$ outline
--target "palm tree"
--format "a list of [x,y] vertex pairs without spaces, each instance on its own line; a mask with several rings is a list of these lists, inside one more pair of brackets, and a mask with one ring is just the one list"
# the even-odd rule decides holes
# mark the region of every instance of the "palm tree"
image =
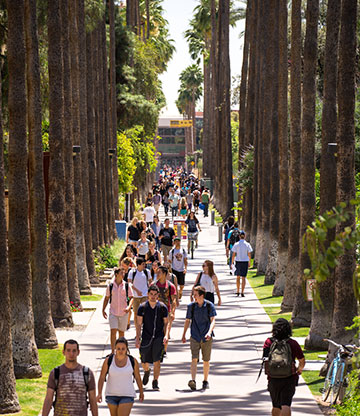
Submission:
[[[306,14],[306,31],[304,47],[304,69],[302,99],[303,109],[301,146],[301,171],[300,216],[300,240],[306,231],[307,226],[311,224],[315,216],[315,125],[316,75],[317,53],[317,40],[319,9],[319,0],[308,0]],[[307,251],[300,246],[300,272],[297,281],[296,293],[294,307],[292,315],[292,321],[295,326],[310,326],[311,316],[311,303],[304,299],[302,287],[303,280],[301,271],[311,267]]]
[[301,135],[301,56],[302,52],[301,29],[301,0],[293,0],[291,12],[291,63],[290,76],[291,80],[290,95],[290,152],[289,175],[289,225],[288,258],[284,294],[281,309],[284,311],[292,311],[295,296],[296,280],[300,272],[298,258],[300,247],[299,233],[300,187],[299,179],[300,175]]
[[74,171],[71,128],[71,122],[72,118],[71,109],[70,53],[70,46],[69,44],[70,36],[68,0],[62,0],[61,7],[62,35],[63,80],[63,111],[64,121],[63,125],[64,139],[64,156],[65,178],[65,198],[66,214],[64,220],[64,230],[66,242],[66,263],[69,298],[74,305],[81,307],[81,302],[76,262],[76,233],[75,210],[74,179]]
[[[0,334],[0,374],[2,375],[0,378],[0,414],[16,413],[20,411],[20,407],[16,391],[16,384],[12,355],[11,320],[9,282],[9,270],[8,257],[7,234],[6,216],[5,207],[5,186],[4,179],[5,179],[3,147],[2,110],[0,106],[0,200],[0,283],[1,287],[0,296],[0,322],[2,323]],[[2,102],[1,89],[1,71],[0,74],[0,103]]]
[[279,139],[279,218],[278,247],[276,280],[274,285],[273,294],[275,296],[283,295],[285,286],[288,251],[289,219],[289,166],[288,155],[289,151],[288,140],[288,56],[287,49],[288,45],[287,38],[287,23],[288,17],[286,0],[280,0],[279,3],[279,105],[278,109],[279,129],[278,135]]
[[50,126],[49,135],[50,157],[49,182],[50,193],[49,198],[49,237],[48,241],[49,271],[52,316],[55,326],[73,326],[69,299],[66,266],[66,244],[64,230],[65,202],[64,195],[65,188],[64,161],[63,110],[63,92],[62,73],[63,69],[62,56],[60,4],[59,0],[48,1],[48,41],[49,45],[48,54],[49,84],[49,116]]
[[[339,1],[329,0],[328,3],[326,19],[326,36],[324,70],[324,92],[322,118],[322,140],[320,174],[320,214],[322,214],[336,205],[336,167],[336,161],[333,152],[329,152],[329,143],[336,143],[337,117],[337,97],[338,46],[341,5]],[[332,274],[325,282],[318,285],[319,293],[323,303],[323,307],[316,309],[313,304],[312,313],[311,325],[309,334],[305,341],[306,348],[311,350],[322,349],[327,349],[328,343],[324,342],[324,338],[329,338],[331,334],[331,329],[334,304],[334,275]],[[335,228],[329,232],[329,241],[333,240],[335,236]]]
[[[338,144],[337,171],[337,203],[344,202],[348,203],[355,198],[355,171],[354,167],[355,133],[354,117],[355,105],[355,80],[357,67],[356,54],[357,0],[344,0],[342,3],[340,24],[339,53],[338,108],[338,129],[337,140]],[[346,327],[352,324],[354,318],[357,314],[357,302],[354,296],[352,278],[355,268],[356,254],[354,249],[346,252],[339,260],[339,264],[335,271],[335,292],[334,311],[331,334],[331,338],[346,343],[354,337],[354,331],[347,331]],[[353,214],[348,221],[338,226],[338,232],[347,227],[355,228],[355,217]]]
[[8,22],[8,37],[7,48],[9,79],[8,107],[9,113],[9,171],[8,175],[9,191],[9,227],[8,231],[10,291],[11,307],[11,323],[13,350],[14,371],[17,378],[30,378],[41,377],[41,368],[39,364],[38,355],[34,337],[34,320],[32,308],[32,283],[30,265],[30,237],[28,215],[29,215],[27,165],[26,102],[25,69],[24,1],[7,2]]
[[57,347],[57,340],[51,316],[49,283],[48,278],[47,233],[47,227],[45,207],[45,194],[43,166],[42,134],[40,84],[40,70],[36,10],[36,0],[25,0],[25,11],[27,90],[27,105],[29,140],[29,167],[30,209],[31,219],[30,223],[31,241],[32,300],[34,319],[35,339],[38,348],[52,348]]

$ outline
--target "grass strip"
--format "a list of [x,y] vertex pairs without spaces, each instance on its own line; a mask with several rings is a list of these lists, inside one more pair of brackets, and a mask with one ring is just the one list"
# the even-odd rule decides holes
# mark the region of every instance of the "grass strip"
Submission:
[[81,301],[99,301],[101,300],[103,296],[98,294],[94,294],[92,295],[81,295]]

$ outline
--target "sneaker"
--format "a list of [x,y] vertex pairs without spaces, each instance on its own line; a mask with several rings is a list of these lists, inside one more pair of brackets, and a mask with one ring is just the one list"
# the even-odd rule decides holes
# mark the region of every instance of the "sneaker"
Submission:
[[192,391],[195,391],[196,389],[196,381],[194,380],[190,380],[188,383],[188,385]]
[[207,380],[204,380],[202,384],[202,388],[203,390],[208,389],[209,389],[209,384]]
[[144,373],[143,379],[142,381],[144,386],[148,384],[150,374],[150,370],[146,371]]
[[154,379],[152,382],[152,386],[153,390],[159,390],[158,382],[159,381]]
[[241,297],[245,297],[244,293],[241,293]]
[[229,274],[232,275],[232,271],[230,271]]

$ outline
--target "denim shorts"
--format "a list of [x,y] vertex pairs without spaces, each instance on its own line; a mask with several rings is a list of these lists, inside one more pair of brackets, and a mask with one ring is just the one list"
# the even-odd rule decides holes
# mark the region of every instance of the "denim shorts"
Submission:
[[117,406],[121,404],[132,403],[134,403],[134,397],[124,396],[106,396],[105,399],[106,403]]

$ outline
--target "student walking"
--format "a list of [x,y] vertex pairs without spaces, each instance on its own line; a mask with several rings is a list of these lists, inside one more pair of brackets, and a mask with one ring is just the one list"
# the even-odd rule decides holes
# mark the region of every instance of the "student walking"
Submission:
[[187,258],[187,254],[185,249],[181,248],[181,241],[180,237],[174,237],[174,244],[175,244],[174,248],[170,251],[169,256],[169,260],[171,263],[172,271],[176,276],[178,280],[179,288],[179,299],[183,298],[182,297],[183,290],[185,283],[185,278],[187,270],[188,261]]
[[62,365],[53,369],[49,375],[46,395],[42,410],[42,416],[48,416],[54,403],[54,416],[60,416],[64,415],[73,416],[85,416],[88,414],[87,407],[87,400],[89,400],[92,416],[98,416],[98,409],[96,401],[95,380],[93,372],[87,367],[83,366],[76,361],[80,353],[79,345],[77,341],[70,339],[64,343],[63,352],[66,362]]
[[[280,318],[273,324],[272,333],[273,336],[265,341],[263,349],[263,357],[268,359],[265,362],[265,371],[268,376],[268,390],[270,393],[272,401],[272,416],[291,416],[291,407],[292,401],[299,378],[305,366],[305,360],[303,352],[298,342],[291,338],[292,332],[290,324],[285,318]],[[298,365],[296,368],[295,360],[298,360]]]
[[209,260],[205,260],[202,266],[204,270],[198,274],[194,285],[193,286],[190,298],[193,302],[194,291],[195,287],[200,286],[204,287],[205,291],[206,291],[205,295],[205,299],[215,304],[215,297],[214,292],[216,291],[218,299],[218,306],[222,305],[221,304],[221,299],[220,292],[218,284],[218,279],[214,271],[214,266],[213,262]]
[[[153,363],[154,378],[153,376],[152,389],[159,390],[158,380],[160,373],[160,367],[164,352],[164,347],[168,341],[168,308],[161,302],[159,302],[159,288],[155,285],[151,285],[149,289],[147,301],[140,305],[138,312],[136,331],[136,347],[140,349],[140,354],[142,366],[144,370],[143,383],[144,387],[148,383],[150,374],[150,364]],[[141,334],[141,343],[140,340],[140,332]]]
[[165,218],[164,224],[164,228],[161,229],[159,233],[159,239],[161,243],[161,247],[162,253],[164,257],[164,262],[166,262],[168,257],[169,253],[173,246],[173,242],[175,234],[174,230],[170,225],[170,220],[169,218]]
[[119,332],[119,338],[124,336],[125,331],[127,330],[129,313],[133,303],[133,293],[131,287],[129,287],[128,283],[123,280],[126,272],[126,266],[121,267],[114,270],[115,277],[113,281],[109,283],[106,289],[106,293],[104,298],[102,311],[105,319],[109,319],[106,312],[106,308],[109,302],[110,304],[109,318],[111,347],[112,353],[114,353],[115,347],[115,343],[117,336],[117,332]]
[[247,273],[251,263],[251,258],[252,248],[250,244],[245,241],[245,233],[242,229],[239,234],[240,236],[240,240],[234,244],[232,248],[231,247],[232,255],[230,265],[231,267],[234,262],[234,258],[235,260],[236,289],[237,290],[236,295],[239,296],[240,288],[240,277],[242,281],[241,290],[241,296],[244,297],[244,293]]
[[[139,365],[137,360],[130,355],[127,340],[123,337],[116,340],[115,347],[115,353],[109,355],[104,361],[98,383],[98,394],[96,398],[98,403],[102,403],[102,396],[103,386],[106,380],[105,400],[108,406],[111,416],[129,416],[136,397],[136,393],[133,382],[134,376],[139,389],[139,400],[141,403],[144,399],[144,392],[139,370]],[[105,376],[108,376],[107,381]]]
[[196,382],[197,364],[199,360],[199,352],[202,351],[203,367],[203,371],[204,379],[202,384],[202,388],[205,389],[209,388],[208,378],[209,374],[211,353],[216,312],[214,305],[205,299],[205,291],[204,287],[198,286],[194,288],[194,302],[190,303],[187,308],[186,318],[183,331],[182,342],[186,344],[186,333],[191,323],[191,329],[190,346],[192,358],[191,365],[191,379],[188,384],[191,390],[196,390]]
[[209,191],[206,187],[205,189],[202,193],[201,197],[201,201],[204,206],[204,217],[208,217],[208,211],[210,200],[210,196]]

